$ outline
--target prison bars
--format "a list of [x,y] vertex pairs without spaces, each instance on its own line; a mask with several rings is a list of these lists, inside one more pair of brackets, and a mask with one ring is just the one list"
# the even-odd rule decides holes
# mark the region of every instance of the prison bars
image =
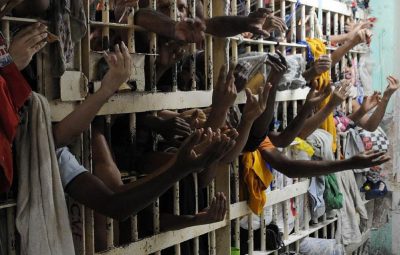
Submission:
[[[94,247],[93,218],[91,210],[85,208],[85,236],[84,241],[86,245],[86,254],[94,254]],[[83,161],[88,169],[91,169],[91,164],[90,157],[91,159],[90,146],[90,131],[84,135],[82,149]],[[207,233],[208,231],[217,230],[223,227],[227,227],[227,222],[221,222],[223,223],[218,223],[207,226],[193,227],[194,230],[198,229],[192,237],[194,237],[201,233]],[[106,21],[101,23],[93,22],[88,22],[94,26],[100,26],[105,27],[103,31],[107,31],[106,27],[125,29],[129,29],[132,32],[135,27],[132,23],[125,25],[112,24]],[[208,42],[207,47],[209,50],[207,65],[209,72],[207,72],[210,76],[208,79],[209,89],[213,83],[213,74],[209,71],[213,69],[212,60],[212,53],[210,49],[212,49],[212,44],[211,37],[208,37]],[[270,42],[262,40],[255,40],[254,43],[260,45],[271,45],[271,49],[277,43],[273,42]],[[165,234],[163,233],[156,235],[145,241],[153,241],[156,245],[158,237],[161,237]],[[13,21],[13,18],[6,18],[2,24],[5,31],[7,32],[7,22]],[[173,105],[169,108],[189,108],[189,105],[182,104],[184,105]],[[16,22],[35,22],[35,20],[21,19],[15,19]],[[133,97],[125,97],[118,95],[115,101],[122,99],[131,100]],[[157,249],[166,245],[160,245],[155,250],[147,249],[139,251],[141,252],[148,252],[157,251]],[[179,239],[181,240],[170,237],[165,240],[174,240],[170,243],[179,242],[185,238]],[[210,0],[209,3],[208,8],[206,8],[208,16],[210,15],[212,7]],[[118,254],[118,251],[122,248],[112,248],[111,246],[110,254],[114,254],[113,250],[115,250],[115,254]],[[209,105],[209,101],[208,103],[203,102],[201,103],[192,105],[199,107]],[[232,212],[227,214],[230,215],[229,219],[233,219],[232,214],[238,216],[234,219],[237,219],[241,216]],[[85,51],[88,52],[88,47],[83,46],[82,51],[82,56],[85,56]],[[133,118],[135,110],[136,109],[132,108],[126,112],[128,113],[132,113],[132,118]],[[104,112],[104,114],[112,114],[117,113],[119,109],[115,111]],[[90,61],[88,54],[87,58],[83,57],[83,63]],[[230,211],[234,211],[233,208],[236,208],[237,203],[230,206]],[[153,106],[149,106],[147,109],[142,107],[142,111],[148,110]],[[137,247],[144,243],[139,241],[137,244]],[[134,44],[130,48],[134,53]],[[88,74],[88,71],[85,72],[85,65],[83,65],[83,69],[86,74]],[[155,100],[158,98],[155,95],[153,98],[147,97]],[[174,234],[180,233],[183,231],[175,231]],[[194,95],[188,93],[187,98]],[[13,239],[9,239],[9,243],[13,243]],[[280,44],[286,46],[291,46],[288,44]],[[305,5],[300,7],[305,10]],[[159,110],[160,109],[154,106],[155,110]],[[232,41],[238,41],[234,38],[232,38]],[[112,246],[111,242],[109,240],[109,245]],[[112,241],[112,236],[108,238]],[[153,40],[153,45],[157,45],[156,44]],[[6,38],[10,38],[8,34],[7,36]],[[249,39],[248,42],[253,43]],[[152,90],[154,90],[154,86],[152,86]],[[12,234],[12,227],[10,227]],[[288,93],[284,92],[283,95]],[[344,15],[340,16],[344,18]],[[304,100],[304,97],[300,98]],[[127,250],[121,250],[124,252]],[[109,234],[112,235],[111,231]],[[135,246],[135,243],[132,244]],[[248,214],[244,214],[243,216]],[[218,253],[218,249],[216,252]],[[153,4],[154,7],[154,1]]]

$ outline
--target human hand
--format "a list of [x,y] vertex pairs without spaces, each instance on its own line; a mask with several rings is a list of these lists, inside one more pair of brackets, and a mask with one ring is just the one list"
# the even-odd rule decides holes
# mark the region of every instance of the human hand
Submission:
[[201,128],[205,123],[207,119],[207,117],[204,111],[200,109],[193,109],[181,113],[180,116],[183,119],[188,123],[192,129]]
[[34,24],[24,28],[20,31],[13,37],[9,48],[9,52],[15,64],[20,71],[26,68],[32,59],[33,55],[40,51],[47,43],[46,39],[48,35],[47,31],[47,27],[43,24],[39,23]]
[[346,80],[345,80],[340,83],[342,84],[335,88],[335,89],[333,92],[329,102],[327,103],[331,105],[329,106],[335,107],[341,104],[349,95],[351,86],[350,81]]
[[270,88],[271,90],[272,84],[268,83],[263,86],[265,87],[260,87],[258,93],[258,99],[252,94],[250,89],[246,88],[245,92],[246,90],[247,101],[244,107],[243,112],[243,119],[247,121],[253,122],[255,120],[265,111],[267,104]]
[[352,165],[352,168],[356,169],[360,169],[367,168],[380,165],[385,163],[391,160],[390,156],[385,156],[386,152],[381,152],[369,150],[365,152],[355,156],[349,159]]
[[176,158],[175,165],[178,169],[191,172],[198,171],[202,170],[214,163],[218,161],[225,156],[227,152],[231,150],[235,144],[235,141],[230,140],[226,135],[221,135],[213,132],[211,143],[201,152],[196,152],[196,146],[205,142],[208,143],[209,137],[203,136],[204,130],[200,129],[194,132],[191,136],[187,138],[179,149],[178,153]]
[[189,43],[200,43],[203,41],[204,37],[204,32],[206,29],[206,27],[203,21],[202,21],[198,18],[193,19],[189,18],[186,18],[182,21],[176,22],[175,29],[174,38],[177,40],[183,41]]
[[303,107],[304,107],[307,109],[312,110],[319,106],[323,101],[323,100],[329,96],[332,92],[331,86],[328,86],[323,89],[324,90],[317,91],[316,88],[318,84],[318,83],[315,79],[312,83],[311,89],[310,90],[306,98],[306,101]]
[[100,90],[105,92],[109,96],[113,95],[119,88],[120,86],[130,78],[132,71],[132,60],[129,53],[128,49],[124,43],[125,42],[121,42],[121,47],[117,43],[114,48],[114,53],[104,53],[104,57],[108,65],[109,69],[103,78],[102,81]]
[[191,134],[191,125],[182,118],[178,117],[174,117],[169,119],[161,120],[159,128],[159,132],[164,138],[168,139],[172,139],[176,136],[185,137],[185,138]]
[[267,80],[273,85],[277,85],[283,76],[286,72],[288,67],[285,57],[278,51],[277,50],[278,57],[273,56],[270,53],[266,62],[268,64],[271,66],[271,71]]
[[224,220],[226,214],[227,206],[227,200],[223,192],[218,192],[214,198],[212,200],[210,207],[207,208],[195,215],[195,221],[196,221],[198,225],[207,224],[209,224],[217,222]]
[[236,69],[233,67],[229,70],[228,74],[225,79],[225,74],[226,66],[224,65],[225,66],[221,67],[217,83],[217,85],[213,92],[212,99],[212,107],[221,109],[226,110],[233,105],[235,101],[237,96],[237,92],[235,84],[235,79],[233,73],[233,71]]
[[[270,9],[262,8],[258,8],[257,10],[249,14],[246,20],[245,24],[246,32],[248,32],[254,34],[262,35],[268,37],[270,36],[270,33],[263,27],[266,21],[266,19],[271,12],[271,10]],[[268,28],[270,27],[265,27]]]
[[371,110],[377,106],[380,103],[381,99],[381,93],[376,91],[370,96],[366,96],[363,98],[363,102],[361,105],[361,110],[365,113],[369,112]]
[[4,16],[4,15],[10,11],[19,4],[25,0],[0,0],[0,18]]
[[325,72],[329,71],[331,67],[332,61],[329,55],[321,55],[320,58],[313,63],[313,68],[316,75],[317,76],[318,76]]
[[384,93],[384,97],[387,99],[391,99],[389,98],[398,90],[400,86],[399,84],[399,80],[393,77],[393,76],[389,76],[387,77],[388,85]]
[[277,30],[282,33],[285,33],[288,29],[283,19],[274,15],[273,13],[269,13],[267,16],[263,25],[263,29],[265,29],[268,33],[272,33],[270,32]]

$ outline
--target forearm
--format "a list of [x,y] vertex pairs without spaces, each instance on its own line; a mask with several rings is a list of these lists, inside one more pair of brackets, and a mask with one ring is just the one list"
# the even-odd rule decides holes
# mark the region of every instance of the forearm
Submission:
[[197,225],[199,225],[198,221],[196,220],[196,216],[190,215],[182,215],[164,214],[164,213],[160,215],[160,227],[161,231],[168,231],[177,230]]
[[175,28],[176,22],[169,17],[161,13],[151,9],[147,8],[143,8],[138,10],[135,14],[135,24],[144,28],[148,31],[163,36],[173,39],[175,38]]
[[204,126],[204,128],[208,128],[209,127],[213,130],[223,127],[226,121],[226,118],[228,111],[229,110],[224,108],[218,107],[213,107],[212,106],[211,111]]
[[210,166],[202,171],[198,173],[198,185],[199,189],[202,189],[207,187],[212,181],[216,176],[216,175],[218,168],[218,163],[219,162],[215,163]]
[[343,43],[349,40],[349,36],[346,32],[345,34],[334,35],[330,35],[329,38],[330,42],[333,43]]
[[297,178],[310,177],[324,175],[352,168],[352,163],[350,159],[344,160],[330,161],[322,160],[324,161],[308,160],[292,160],[288,158],[280,152],[275,149],[264,149],[260,151],[262,156],[264,160],[270,164],[273,168],[281,172],[287,176],[291,178]]
[[341,46],[334,51],[331,55],[332,64],[330,65],[334,66],[341,61],[341,60],[352,48],[356,46],[359,42],[358,42],[354,40],[348,40]]
[[314,67],[310,67],[312,68],[307,69],[302,75],[307,82],[309,82],[316,78],[318,75],[315,70]]
[[91,95],[85,100],[71,113],[60,122],[55,125],[53,129],[53,132],[55,143],[56,148],[60,148],[69,144],[77,137],[83,132],[89,128],[90,124],[100,109],[107,101],[111,96],[112,94],[106,91],[101,89],[95,93],[96,94]]
[[383,96],[383,97],[381,101],[378,105],[374,112],[372,114],[366,121],[362,121],[360,122],[360,126],[366,130],[372,132],[376,130],[381,122],[385,114],[390,98],[390,97]]
[[168,110],[165,110],[158,112],[158,116],[162,118],[163,119],[170,119],[175,117],[179,117],[181,115],[177,112],[176,112]]
[[309,118],[305,120],[304,126],[299,135],[300,138],[305,139],[311,134],[318,128],[320,127],[322,123],[326,120],[333,111],[335,107],[330,105],[331,104],[328,104],[325,106],[315,114]]
[[305,107],[303,107],[299,113],[293,121],[291,121],[287,128],[283,130],[284,131],[280,133],[272,132],[268,135],[271,141],[276,147],[283,148],[289,146],[294,139],[300,135],[298,134],[302,131],[307,119],[310,115],[312,111],[311,108]]
[[236,140],[236,142],[234,146],[231,151],[229,151],[226,155],[220,162],[228,164],[234,161],[240,154],[243,150],[249,138],[249,134],[252,126],[253,121],[249,120],[248,119],[247,121],[245,117],[242,117],[242,119],[237,130],[239,134],[239,135]]
[[175,165],[147,176],[139,181],[128,184],[121,187],[118,192],[114,193],[110,198],[109,207],[112,212],[117,214],[117,219],[123,219],[131,215],[137,214],[140,211],[148,206],[175,184],[175,183],[186,176],[181,172],[186,172],[175,168]]
[[366,112],[361,108],[358,109],[358,110],[347,116],[350,119],[357,125],[362,119],[366,114]]
[[247,17],[239,16],[221,16],[217,17],[214,17],[205,21],[206,23],[206,30],[205,32],[214,36],[223,37],[228,37],[237,35],[249,31],[246,31]]
[[255,120],[251,131],[252,135],[252,137],[260,137],[264,136],[267,132],[274,115],[274,107],[276,96],[277,90],[277,86],[273,85],[269,95],[266,108],[262,115]]

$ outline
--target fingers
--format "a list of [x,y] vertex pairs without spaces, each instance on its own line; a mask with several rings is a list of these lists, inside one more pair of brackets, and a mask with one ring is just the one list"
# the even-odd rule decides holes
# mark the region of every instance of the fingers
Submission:
[[217,85],[218,83],[217,89],[223,89],[223,87],[225,83],[225,77],[226,67],[227,69],[226,65],[222,65],[220,69],[219,75],[218,77],[218,81]]
[[201,138],[204,131],[203,129],[197,129],[184,141],[181,147],[184,153],[192,153],[192,151],[196,144],[198,144]]
[[272,85],[269,81],[266,85],[265,83],[262,93],[262,94],[259,95],[259,102],[262,107],[263,105],[263,108],[265,108],[267,103],[270,91],[272,87]]
[[129,68],[130,70],[132,63],[131,58],[129,52],[129,51],[124,42],[122,40],[121,44],[123,60],[124,60],[124,66],[125,68]]

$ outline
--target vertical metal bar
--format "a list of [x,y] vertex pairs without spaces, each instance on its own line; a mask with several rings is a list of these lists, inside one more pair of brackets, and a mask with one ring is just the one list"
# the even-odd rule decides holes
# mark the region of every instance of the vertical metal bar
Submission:
[[[212,255],[216,255],[216,236],[215,231],[213,231],[209,233],[209,254]],[[215,181],[213,180],[209,186],[208,189],[208,193],[209,206],[212,200],[215,195]]]
[[[129,28],[127,32],[128,34],[128,39],[127,46],[129,50],[130,53],[134,53],[135,51],[135,32],[134,28]],[[135,9],[133,8],[129,8],[128,13],[129,13],[128,17],[128,21],[127,24],[133,26],[134,24],[134,19]]]
[[[213,75],[213,47],[212,36],[210,35],[206,35],[205,39],[206,43],[205,52],[206,62],[205,60],[206,70],[206,88],[210,91],[213,87],[214,82]],[[212,0],[204,0],[204,17],[207,18],[211,18],[212,16]]]
[[[179,182],[176,182],[173,189],[174,202],[173,206],[174,210],[174,215],[178,215],[180,214],[179,199]],[[181,255],[180,244],[178,244],[174,246],[175,251],[175,255]]]
[[[94,246],[94,219],[93,212],[94,211],[89,208],[85,207],[85,246],[86,254],[94,254],[95,251]],[[91,135],[91,128],[90,128],[86,131],[85,131],[82,137],[82,152],[83,164],[85,168],[92,172],[92,164]]]
[[[192,43],[190,48],[190,52],[191,56],[190,63],[191,83],[191,90],[193,91],[197,89],[196,74],[196,55],[197,47],[195,43]],[[194,19],[196,16],[196,0],[190,0],[189,2],[190,14],[191,15],[190,17]]]
[[[113,247],[114,245],[114,232],[113,219],[108,217],[106,217],[106,239],[107,243],[106,245],[108,249]],[[106,124],[106,139],[109,146],[111,146],[111,115],[107,115],[105,116]]]
[[[130,216],[131,226],[131,240],[134,242],[138,240],[139,239],[138,230],[138,220],[137,215],[132,215]],[[136,133],[137,135],[136,128],[136,113],[135,115],[134,113],[129,115],[129,121],[130,135],[130,139],[132,144],[136,142]],[[131,182],[135,182],[136,181],[136,177],[135,177],[131,179]]]
[[[178,70],[177,72],[178,65],[179,64],[175,63],[172,68],[172,91],[175,92],[177,91],[178,87],[177,81],[178,79]],[[175,0],[170,0],[170,18],[176,21],[177,19],[177,1]]]
[[[150,81],[151,91],[155,93],[157,89],[156,85],[157,79],[156,68],[157,40],[157,35],[154,33],[150,33],[150,54],[151,52],[150,59]],[[154,9],[155,11],[157,8],[157,0],[150,0],[150,8]]]
[[[109,26],[103,26],[102,29],[102,34],[103,50],[109,49],[110,45],[109,44],[109,33],[110,31]],[[110,8],[109,3],[110,5],[109,0],[104,0],[104,5],[102,11],[102,22],[107,23],[111,22],[110,21],[110,17],[109,12]]]
[[252,213],[248,215],[248,255],[253,255],[254,247],[254,234],[252,222],[253,220],[253,215]]
[[7,216],[7,246],[8,254],[11,255],[16,255],[16,241],[15,222],[15,212],[14,214],[15,209],[14,207],[10,207],[6,209]]
[[[239,197],[239,159],[236,159],[234,163],[234,180],[235,186],[234,184],[235,194],[235,202],[239,202],[240,198]],[[234,224],[234,243],[235,247],[240,249],[240,219],[235,219]]]
[[[251,0],[245,0],[245,16],[248,16],[250,14],[251,8]],[[246,49],[246,53],[252,52],[251,51],[251,46],[247,46]]]
[[[281,17],[285,22],[286,18],[286,0],[281,0]],[[281,51],[285,56],[286,52],[286,46],[281,46]],[[283,42],[287,42],[286,35],[285,31],[284,33],[282,33]]]
[[[198,181],[198,177],[197,173],[193,173],[194,182],[195,190],[195,214],[197,214],[199,210],[198,204],[199,198],[199,192]],[[194,239],[194,255],[199,255],[199,238],[197,237],[195,238]]]
[[[275,9],[275,1],[271,1],[269,5],[272,11],[272,14],[270,15],[274,15]],[[270,47],[270,51],[271,53],[275,53],[275,45],[271,45]],[[275,33],[274,31],[273,33]]]
[[[292,3],[291,6],[291,17],[292,15],[291,24],[291,40],[289,40],[293,43],[296,43],[297,37],[297,33],[296,29],[297,25],[296,20],[297,22],[296,11],[296,3]],[[296,47],[293,47],[292,49],[292,53],[295,54],[296,52]]]
[[310,23],[310,36],[308,37],[313,38],[315,37],[315,22],[314,17],[315,11],[315,7],[312,7],[309,13],[310,17],[309,19]]

